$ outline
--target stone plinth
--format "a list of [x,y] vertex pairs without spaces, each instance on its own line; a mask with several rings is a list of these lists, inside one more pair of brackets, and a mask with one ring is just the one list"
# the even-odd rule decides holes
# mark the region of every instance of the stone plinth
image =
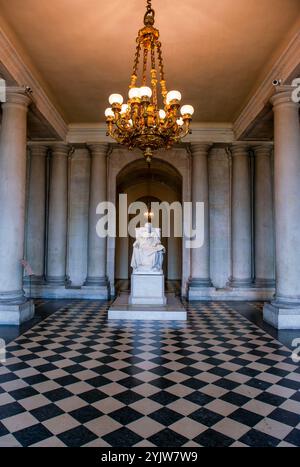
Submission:
[[35,309],[33,301],[27,300],[20,304],[7,303],[7,304],[0,302],[0,323],[3,325],[9,325],[18,326],[27,321],[33,318],[35,313]]
[[131,279],[131,294],[129,300],[130,304],[135,305],[166,305],[166,300],[164,286],[164,275],[161,273],[154,273],[149,274],[137,273],[132,274]]
[[275,304],[265,304],[263,311],[263,318],[265,322],[276,328],[280,330],[293,330],[300,329],[300,305],[288,308],[279,304],[273,303]]
[[167,294],[166,302],[165,305],[134,305],[130,303],[129,294],[125,292],[120,295],[111,306],[108,312],[108,320],[146,320],[155,321],[159,320],[164,321],[187,321],[187,312],[175,294]]

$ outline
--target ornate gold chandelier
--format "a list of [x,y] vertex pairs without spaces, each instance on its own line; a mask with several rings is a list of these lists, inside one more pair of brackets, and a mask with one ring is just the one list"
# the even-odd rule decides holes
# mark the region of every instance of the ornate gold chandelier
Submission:
[[[137,44],[134,62],[133,72],[130,83],[127,104],[120,94],[112,94],[109,98],[110,107],[106,109],[105,113],[108,130],[106,134],[114,139],[119,143],[131,149],[138,148],[142,151],[148,163],[150,163],[154,151],[162,148],[169,149],[190,132],[190,125],[194,111],[192,105],[185,105],[180,108],[181,95],[179,91],[167,91],[162,54],[161,44],[158,29],[154,28],[155,13],[151,4],[151,0],[147,0],[147,9],[144,18],[144,26],[139,32],[136,40]],[[139,62],[142,56],[143,62],[141,77],[141,87],[137,86]],[[148,59],[150,55],[151,68],[148,73]],[[158,71],[156,67],[156,55],[158,59]],[[158,90],[158,80],[160,84],[160,96]]]

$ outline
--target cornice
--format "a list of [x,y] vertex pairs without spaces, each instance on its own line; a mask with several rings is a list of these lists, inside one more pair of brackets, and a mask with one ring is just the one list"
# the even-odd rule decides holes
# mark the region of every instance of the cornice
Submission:
[[34,101],[36,106],[56,132],[59,138],[65,139],[68,128],[66,123],[60,113],[55,107],[43,89],[41,85],[28,67],[23,61],[18,52],[0,27],[0,60],[9,73],[20,86],[27,86],[32,89]]
[[[218,124],[192,123],[191,128],[193,133],[182,140],[183,143],[194,143],[211,141],[213,143],[230,143],[234,140],[234,136],[231,124]],[[67,135],[67,141],[72,144],[84,143],[88,141],[92,141],[100,143],[112,143],[115,141],[111,138],[106,136],[106,123],[78,124],[69,124],[69,129]]]
[[250,125],[261,112],[269,101],[274,91],[272,83],[274,79],[281,79],[284,84],[295,71],[300,63],[300,31],[298,31],[292,39],[286,48],[277,60],[271,69],[266,75],[262,82],[256,91],[254,92],[249,101],[233,124],[233,128],[236,139],[242,138]]

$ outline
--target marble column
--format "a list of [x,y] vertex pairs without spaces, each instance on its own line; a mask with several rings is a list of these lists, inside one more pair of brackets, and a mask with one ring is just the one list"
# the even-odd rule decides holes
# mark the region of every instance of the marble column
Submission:
[[299,114],[299,104],[292,101],[292,92],[294,88],[287,86],[280,86],[271,100],[274,112],[274,177],[276,260],[276,300],[271,304],[264,305],[264,320],[278,329],[300,329],[300,198],[299,194],[300,180],[300,137]]
[[96,213],[96,209],[99,203],[107,200],[107,160],[108,144],[94,144],[88,144],[91,156],[90,194],[89,207],[89,223],[88,246],[88,272],[85,284],[86,286],[97,287],[107,286],[106,262],[107,258],[107,238],[99,238],[96,231],[96,226],[100,216]]
[[272,182],[271,163],[271,159],[273,148],[273,144],[267,143],[253,146],[253,150],[255,157],[255,191],[254,195],[255,201],[254,212],[255,252],[255,285],[258,287],[275,287],[275,269],[274,258],[275,254],[274,239],[273,204]]
[[[203,247],[191,249],[191,276],[189,286],[191,288],[211,287],[210,272],[210,255],[209,228],[209,198],[208,175],[208,156],[209,150],[212,145],[211,143],[199,143],[191,145],[192,155],[192,191],[193,213],[193,218],[195,211],[195,202],[204,202],[204,242]],[[193,227],[195,227],[195,219],[193,219]]]
[[27,128],[27,112],[31,99],[26,90],[22,88],[7,88],[7,101],[2,104],[2,121],[0,139],[0,323],[17,325],[31,318],[35,312],[31,301],[26,301],[23,289],[23,273],[21,261],[24,257],[25,206],[26,200],[26,168],[27,158],[26,150]]
[[28,202],[27,221],[27,235],[26,244],[27,246],[26,257],[33,271],[34,275],[33,282],[40,283],[44,281],[45,265],[45,228],[46,214],[45,210],[46,206],[46,163],[48,148],[46,145],[32,143],[30,146],[30,163],[29,186]]
[[251,256],[252,258],[251,227],[252,223],[251,218],[251,190],[250,167],[250,162],[249,157],[248,144],[238,142],[233,144],[231,149],[232,155],[232,207],[231,211],[232,221],[232,275],[230,283],[231,287],[247,287],[251,286],[252,280],[252,265]]
[[52,146],[52,151],[50,169],[49,209],[48,218],[47,272],[46,277],[47,282],[54,285],[64,285],[66,282],[66,268],[67,246],[68,205],[68,156],[71,148],[65,143],[57,143]]

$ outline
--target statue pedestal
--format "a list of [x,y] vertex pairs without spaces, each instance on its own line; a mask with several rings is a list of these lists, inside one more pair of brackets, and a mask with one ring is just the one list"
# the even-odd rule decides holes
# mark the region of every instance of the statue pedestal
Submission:
[[131,294],[129,298],[129,303],[133,305],[166,305],[167,300],[165,296],[164,279],[164,274],[161,272],[150,272],[152,273],[134,272],[131,277]]

